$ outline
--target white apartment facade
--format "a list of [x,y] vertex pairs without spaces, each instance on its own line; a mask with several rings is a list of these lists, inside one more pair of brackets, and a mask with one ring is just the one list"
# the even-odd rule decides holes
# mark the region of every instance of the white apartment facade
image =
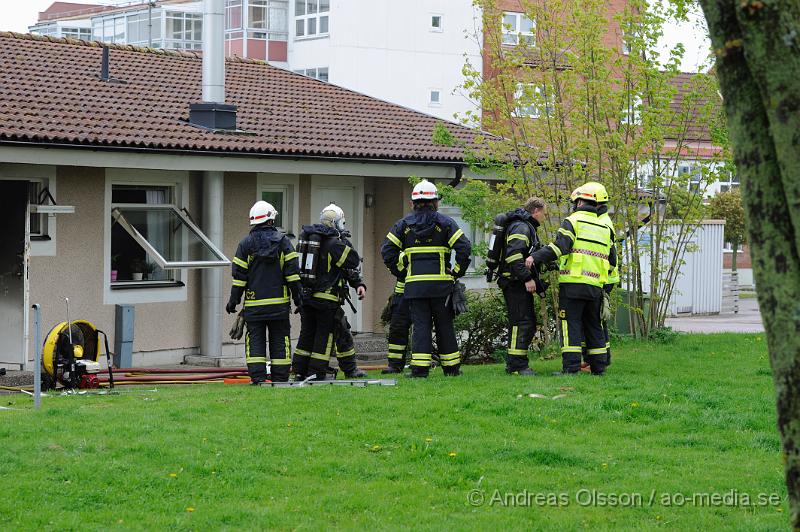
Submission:
[[[462,68],[466,60],[481,69],[482,32],[479,14],[469,0],[226,0],[226,54],[264,60],[274,65],[447,120],[478,110],[474,103],[460,93],[459,88],[463,81]],[[103,6],[78,4],[68,11],[43,11],[37,24],[30,26],[31,33],[168,49],[200,50],[202,41],[202,2],[195,0],[128,0]]]

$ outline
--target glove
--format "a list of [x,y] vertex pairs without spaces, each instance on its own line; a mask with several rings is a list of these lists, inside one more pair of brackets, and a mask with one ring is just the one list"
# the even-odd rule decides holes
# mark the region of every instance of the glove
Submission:
[[245,324],[245,321],[242,310],[238,315],[229,333],[230,338],[234,340],[239,340],[243,337]]
[[611,307],[610,296],[607,292],[603,292],[603,297],[601,305],[601,319],[605,322],[609,322],[611,319]]
[[466,286],[460,282],[456,282],[453,287],[452,296],[452,302],[454,314],[457,316],[468,311],[467,307]]
[[226,305],[225,309],[228,314],[232,314],[236,312],[236,309],[238,302],[233,299],[229,299],[229,300]]

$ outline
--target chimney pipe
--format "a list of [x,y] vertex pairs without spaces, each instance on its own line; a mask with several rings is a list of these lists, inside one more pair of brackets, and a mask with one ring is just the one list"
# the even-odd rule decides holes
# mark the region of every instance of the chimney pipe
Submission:
[[202,97],[202,103],[196,103],[190,104],[190,124],[215,131],[224,130],[236,130],[236,105],[225,104],[225,67],[224,44],[224,0],[203,0]]
[[109,49],[107,45],[102,47],[101,72],[100,77],[102,81],[110,81],[109,56]]
[[202,99],[204,102],[225,103],[225,98],[224,23],[224,0],[203,0],[203,30],[202,63],[203,67],[202,76]]

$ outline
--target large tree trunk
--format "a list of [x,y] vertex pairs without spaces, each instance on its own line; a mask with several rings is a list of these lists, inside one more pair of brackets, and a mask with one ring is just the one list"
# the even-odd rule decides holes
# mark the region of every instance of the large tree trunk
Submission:
[[794,528],[800,531],[800,354],[800,201],[800,54],[800,8],[796,0],[700,0],[709,26],[713,46],[717,53],[717,68],[737,169],[740,173],[760,309],[766,331],[777,396],[778,427],[782,436],[786,478]]

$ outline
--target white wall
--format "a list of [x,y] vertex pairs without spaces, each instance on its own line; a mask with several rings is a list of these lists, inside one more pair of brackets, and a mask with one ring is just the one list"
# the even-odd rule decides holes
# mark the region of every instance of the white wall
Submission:
[[[290,70],[329,67],[330,83],[338,85],[448,120],[453,120],[454,113],[475,109],[473,104],[463,96],[454,92],[463,79],[461,72],[466,53],[473,65],[481,68],[480,43],[475,41],[474,32],[480,27],[478,15],[469,0],[331,0],[329,37],[297,39],[295,35],[294,1],[290,3],[288,61]],[[431,14],[442,15],[442,32],[429,31]],[[429,106],[430,88],[441,89],[441,105]]]

